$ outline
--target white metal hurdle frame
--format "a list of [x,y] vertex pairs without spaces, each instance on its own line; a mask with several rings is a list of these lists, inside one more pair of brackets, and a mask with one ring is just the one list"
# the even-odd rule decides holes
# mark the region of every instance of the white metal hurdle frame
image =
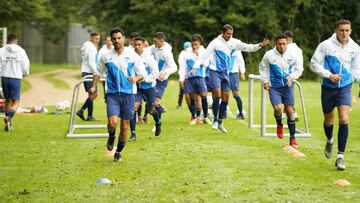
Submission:
[[[69,126],[67,137],[68,138],[85,138],[104,137],[108,137],[108,133],[91,133],[81,134],[75,133],[76,128],[77,129],[90,129],[107,128],[107,125],[105,124],[82,125],[76,125],[75,123],[76,109],[77,101],[78,103],[80,85],[87,81],[93,81],[93,75],[89,75],[84,77],[75,85],[73,92],[73,94],[71,106],[71,110]],[[103,82],[105,81],[105,78],[101,77],[100,81]]]
[[[276,133],[269,133],[267,132],[267,128],[275,128],[278,126],[274,125],[270,125],[266,124],[266,90],[262,87],[264,87],[264,84],[260,79],[260,75],[255,75],[251,74],[248,76],[249,80],[249,118],[248,116],[249,122],[249,128],[253,129],[256,128],[260,128],[261,130],[261,136],[264,137],[272,137],[277,136]],[[254,124],[254,109],[253,105],[254,95],[254,80],[256,80],[261,81],[261,124]],[[309,130],[306,113],[302,89],[301,85],[295,80],[294,79],[294,83],[299,89],[303,114],[304,124],[305,122],[305,129],[296,128],[296,137],[305,137],[307,138],[311,137]],[[289,133],[284,133],[284,136],[289,136]],[[288,128],[288,126],[284,124],[284,128]]]

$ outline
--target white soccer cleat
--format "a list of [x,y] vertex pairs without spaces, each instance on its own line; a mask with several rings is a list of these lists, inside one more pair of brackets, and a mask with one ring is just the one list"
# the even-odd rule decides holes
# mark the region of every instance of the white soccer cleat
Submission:
[[224,133],[227,133],[227,131],[223,125],[221,124],[219,124],[218,127],[219,130]]
[[213,131],[214,130],[217,130],[218,128],[218,123],[219,122],[215,121],[212,126]]

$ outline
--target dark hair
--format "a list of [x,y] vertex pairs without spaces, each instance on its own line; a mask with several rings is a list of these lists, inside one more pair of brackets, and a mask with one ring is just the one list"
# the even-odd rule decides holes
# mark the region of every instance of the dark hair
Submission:
[[10,32],[7,36],[7,43],[13,42],[14,40],[18,39],[16,35],[17,34],[11,33]]
[[284,35],[288,38],[289,38],[293,39],[294,37],[294,36],[293,32],[289,31],[286,31],[282,34]]
[[110,32],[110,36],[112,36],[112,34],[116,33],[120,33],[124,36],[125,35],[124,31],[120,28],[118,27],[113,28]]
[[135,38],[140,37],[139,33],[135,32],[132,32],[130,35],[131,40],[133,38]]
[[201,35],[199,34],[194,34],[191,39],[191,42],[195,41],[199,41],[201,43],[203,39]]
[[349,24],[351,27],[351,22],[350,21],[345,19],[342,19],[338,21],[335,23],[335,28],[336,28],[340,25],[345,24]]
[[163,32],[157,32],[153,34],[153,38],[160,39],[161,39],[165,40],[165,36]]
[[98,36],[101,35],[97,32],[91,32],[90,36],[92,37],[94,36]]
[[138,36],[139,37],[135,37],[134,40],[135,41],[140,41],[144,42],[147,40],[145,38]]
[[280,39],[287,39],[287,36],[283,34],[280,34],[275,37],[275,42],[276,42]]
[[222,31],[223,33],[227,31],[228,30],[233,30],[233,27],[229,24],[225,24],[224,26],[223,24]]

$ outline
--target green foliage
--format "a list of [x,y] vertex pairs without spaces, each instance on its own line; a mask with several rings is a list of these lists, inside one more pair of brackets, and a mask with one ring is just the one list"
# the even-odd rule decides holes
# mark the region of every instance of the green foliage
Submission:
[[[272,40],[275,35],[286,30],[294,31],[296,43],[303,49],[304,57],[304,69],[303,78],[312,79],[316,77],[308,68],[309,61],[317,45],[333,33],[335,21],[344,18],[348,19],[352,22],[353,31],[352,38],[358,41],[360,30],[360,2],[356,0],[343,1],[339,0],[290,0],[285,2],[280,0],[260,0],[256,1],[238,0],[200,0],[196,1],[186,0],[124,0],[120,1],[84,0],[73,1],[69,0],[38,0],[28,1],[0,0],[0,26],[7,26],[11,30],[19,27],[22,22],[27,21],[34,22],[50,41],[56,42],[66,35],[69,22],[79,22],[90,25],[95,25],[103,34],[107,34],[112,27],[118,26],[124,28],[127,35],[136,31],[146,38],[151,42],[152,32],[163,31],[167,37],[167,41],[171,43],[176,57],[182,48],[182,43],[190,38],[193,33],[203,34],[205,46],[220,33],[221,26],[226,23],[232,24],[235,29],[235,36],[247,43],[256,43],[265,38]],[[244,54],[249,73],[257,73],[257,66],[263,55],[263,50],[255,53]]]

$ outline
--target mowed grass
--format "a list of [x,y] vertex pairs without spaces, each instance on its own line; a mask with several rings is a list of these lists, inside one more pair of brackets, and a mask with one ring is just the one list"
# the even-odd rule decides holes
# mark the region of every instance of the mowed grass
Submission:
[[[36,64],[36,63],[30,65],[30,72],[31,76],[33,74],[47,72],[51,72],[60,69],[68,70],[72,70],[76,69],[80,71],[80,67],[77,65],[57,64]],[[74,87],[70,87],[67,83],[60,79],[56,78],[56,74],[52,73],[48,73],[45,78],[46,80],[54,85],[54,87],[62,89],[71,89]],[[21,92],[23,93],[29,91],[31,88],[31,84],[28,82],[26,77],[25,76],[21,82]],[[78,77],[81,78],[81,75]]]
[[[347,170],[338,172],[334,166],[336,152],[330,160],[324,158],[323,151],[325,140],[322,127],[323,118],[320,103],[320,84],[316,82],[303,82],[307,114],[312,138],[298,138],[299,149],[307,157],[297,158],[285,152],[282,148],[289,144],[287,139],[280,140],[272,137],[262,138],[259,130],[248,129],[247,121],[239,121],[232,118],[225,119],[224,124],[229,131],[226,135],[206,125],[188,126],[189,114],[184,101],[182,109],[175,109],[179,85],[174,81],[169,83],[163,102],[168,110],[163,116],[163,130],[161,136],[156,139],[151,131],[154,123],[137,125],[137,142],[127,143],[123,153],[123,163],[114,163],[113,158],[106,156],[106,138],[66,139],[69,120],[69,114],[18,114],[13,121],[15,130],[7,133],[0,131],[0,202],[56,202],[173,202],[295,202],[360,202],[360,142],[359,138],[360,128],[358,123],[360,106],[359,102],[353,103],[350,119],[350,133],[345,158]],[[105,107],[102,96],[95,101],[95,117],[101,120],[93,123],[106,124]],[[260,86],[255,84],[255,121],[259,122],[260,102]],[[246,110],[248,106],[248,82],[241,82],[241,94]],[[337,186],[332,183],[338,179],[346,179],[353,185],[346,187]],[[267,119],[269,123],[274,124],[271,107],[267,98]],[[96,185],[96,179],[107,178],[113,182],[109,185]],[[235,100],[230,96],[230,110],[235,112]],[[299,99],[297,99],[296,109],[301,112]],[[358,88],[355,84],[352,91],[357,95]],[[77,124],[89,124],[76,119]],[[303,126],[303,117],[298,125]],[[337,124],[333,132],[337,133]],[[97,131],[106,132],[105,128]]]
[[47,80],[48,82],[53,84],[55,88],[61,89],[70,90],[72,89],[69,84],[57,77],[58,73],[49,73],[47,74],[46,74],[44,78],[45,78],[46,82]]

